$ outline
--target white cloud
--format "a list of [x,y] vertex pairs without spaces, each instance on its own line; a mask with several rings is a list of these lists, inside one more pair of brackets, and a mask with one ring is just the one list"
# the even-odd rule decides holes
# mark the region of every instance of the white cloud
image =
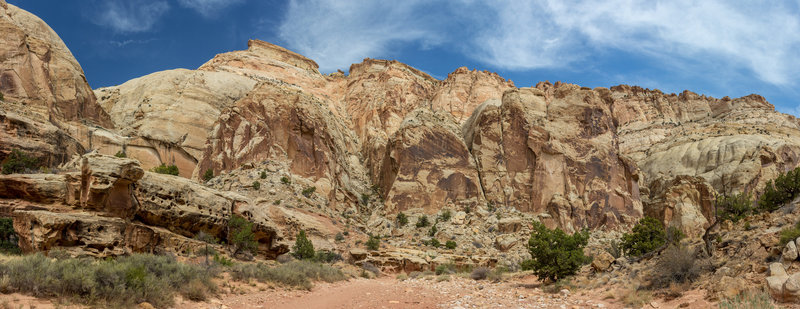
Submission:
[[298,0],[290,2],[284,21],[279,28],[279,37],[287,43],[289,47],[318,62],[322,71],[328,72],[349,67],[351,63],[359,62],[366,57],[384,57],[390,54],[393,43],[404,42],[416,42],[429,46],[438,44],[442,39],[432,26],[437,22],[419,11],[428,1],[418,0],[398,1],[394,3],[383,1]]
[[102,26],[110,27],[113,31],[125,33],[136,32],[141,32],[150,30],[161,17],[169,10],[169,6],[166,1],[130,1],[109,0],[101,2],[99,14],[91,19],[95,23]]
[[243,2],[243,0],[178,0],[181,6],[192,9],[196,11],[204,17],[209,18],[218,16],[218,13],[228,7],[233,5],[238,4]]
[[800,58],[796,55],[800,47],[800,9],[793,3],[712,0],[702,1],[682,0],[670,1],[620,0],[602,1],[566,0],[516,1],[399,1],[395,4],[373,1],[294,0],[290,4],[278,34],[290,47],[317,61],[324,72],[342,68],[365,57],[390,57],[397,43],[418,43],[424,46],[440,46],[455,50],[491,66],[513,70],[522,70],[581,66],[592,60],[595,54],[624,51],[652,58],[654,63],[711,74],[703,71],[724,67],[731,71],[745,69],[764,82],[782,86],[792,85],[800,75]]

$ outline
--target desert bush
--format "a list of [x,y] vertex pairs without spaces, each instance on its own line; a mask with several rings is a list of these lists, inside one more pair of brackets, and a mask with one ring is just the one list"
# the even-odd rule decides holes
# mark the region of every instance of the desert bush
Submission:
[[260,172],[260,176],[259,174],[260,179],[265,179],[267,178],[267,174],[266,171],[263,170]]
[[622,241],[621,246],[626,255],[637,257],[643,255],[661,247],[666,243],[666,234],[662,225],[657,219],[650,217],[644,217],[633,228],[631,233],[627,233],[622,236]]
[[793,170],[780,174],[776,179],[768,181],[761,196],[759,197],[758,204],[758,209],[765,211],[772,211],[776,210],[785,204],[791,201],[800,194],[800,167]]
[[32,170],[36,170],[38,165],[38,160],[19,150],[13,149],[6,159],[2,166],[2,174],[25,173]]
[[435,274],[438,275],[447,274],[451,274],[456,272],[456,269],[454,264],[440,264],[435,267]]
[[346,277],[341,270],[325,264],[304,260],[298,260],[279,265],[280,266],[270,267],[264,264],[251,264],[247,263],[239,264],[231,268],[229,272],[233,280],[246,282],[252,279],[266,283],[273,283],[295,288],[310,290],[313,286],[312,280],[316,281],[333,282],[346,280]]
[[679,284],[692,281],[700,275],[702,267],[698,262],[694,251],[682,245],[673,245],[668,247],[660,257],[655,266],[653,272],[651,279],[651,283],[654,287],[663,288],[668,286],[673,283]]
[[110,306],[131,307],[142,302],[148,302],[157,307],[168,307],[173,304],[174,294],[179,293],[190,299],[204,299],[208,293],[214,293],[216,287],[210,279],[217,274],[212,270],[208,270],[196,265],[182,264],[169,257],[139,254],[119,258],[96,261],[92,259],[51,259],[39,254],[35,254],[14,259],[0,265],[0,276],[8,278],[8,286],[14,291],[33,295],[39,297],[53,297],[73,299],[85,303],[103,307]]
[[783,229],[780,233],[780,239],[779,241],[781,246],[800,237],[800,222],[797,223],[791,227]]
[[427,216],[423,214],[417,219],[416,226],[417,228],[421,228],[426,227],[430,225],[430,223]]
[[257,250],[257,243],[255,239],[255,235],[253,232],[253,224],[243,217],[235,214],[231,216],[228,225],[229,234],[228,237],[228,243],[232,245],[234,249],[234,254],[245,252],[255,253]]
[[622,250],[621,245],[619,240],[614,239],[608,242],[606,247],[603,249],[609,254],[616,259],[622,256]]
[[767,309],[778,308],[773,303],[769,294],[762,292],[744,292],[732,298],[723,299],[719,304],[719,309]]
[[212,169],[208,169],[204,172],[203,177],[204,181],[208,181],[210,180],[214,177],[214,173]]
[[380,276],[381,272],[379,268],[373,264],[369,262],[365,262],[362,264],[362,268],[365,270],[370,272],[376,276],[376,277]]
[[2,92],[0,92],[0,101],[4,101],[4,97]]
[[407,223],[408,225],[408,218],[404,213],[400,212],[401,213],[398,213],[396,218],[398,226],[405,226]]
[[118,151],[114,156],[118,158],[125,158],[127,157],[126,153],[122,151]]
[[470,275],[470,278],[474,280],[482,280],[487,278],[490,272],[489,268],[483,267],[478,267],[473,270]]
[[528,250],[533,258],[524,264],[524,270],[530,269],[541,279],[549,279],[553,281],[559,280],[576,273],[580,266],[591,260],[583,254],[583,248],[588,242],[589,235],[588,231],[577,232],[572,235],[568,235],[560,229],[550,230],[541,223],[533,221],[533,231],[528,242]]
[[293,251],[292,255],[296,258],[300,260],[313,259],[315,256],[315,250],[312,242],[308,239],[304,230],[300,230],[297,234],[295,244],[292,251]]
[[343,259],[343,257],[339,254],[334,252],[321,250],[321,251],[316,252],[316,253],[313,260],[317,262],[324,263],[333,263],[344,260]]
[[396,276],[396,278],[397,280],[402,281],[407,280],[409,278],[407,274],[403,273],[401,273]]
[[448,209],[449,210],[445,210],[437,217],[437,221],[438,221],[442,222],[449,221],[452,215],[450,210]]
[[166,164],[162,163],[162,164],[154,168],[150,171],[161,174],[165,174],[177,176],[179,175],[179,170],[177,166],[173,164],[168,166]]
[[259,181],[254,181],[252,184],[252,188],[255,190],[259,190],[261,185]]
[[433,237],[435,236],[438,231],[438,227],[437,229],[436,225],[434,225],[429,229],[428,234],[428,236]]
[[13,218],[0,218],[0,252],[8,254],[17,254],[21,253],[20,249],[18,246],[18,237],[13,227]]
[[344,237],[342,233],[340,232],[338,232],[335,236],[334,240],[337,242],[339,242],[344,241]]
[[291,184],[291,180],[288,177],[284,176],[282,177],[281,178],[281,182],[284,184]]
[[445,246],[447,249],[451,249],[451,250],[456,248],[457,246],[456,242],[452,240],[448,240],[447,242],[446,240]]
[[308,187],[301,191],[302,195],[308,198],[316,191],[316,187]]
[[431,239],[427,241],[423,241],[423,244],[429,246],[437,248],[441,246],[441,243],[435,238],[431,238]]
[[230,259],[217,253],[213,253],[213,262],[217,265],[223,266],[226,267],[230,267],[234,265],[233,261]]
[[752,198],[750,194],[742,192],[734,195],[721,195],[716,197],[715,206],[720,220],[729,220],[733,222],[737,222],[748,215],[752,212],[753,204]]
[[370,235],[370,236],[367,242],[366,241],[366,246],[368,250],[378,250],[380,246],[380,238]]

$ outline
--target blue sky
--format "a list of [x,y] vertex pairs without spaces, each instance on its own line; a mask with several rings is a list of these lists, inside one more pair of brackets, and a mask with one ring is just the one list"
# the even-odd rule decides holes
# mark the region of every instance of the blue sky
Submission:
[[86,0],[79,1],[7,0],[45,20],[62,38],[81,64],[92,88],[121,84],[130,79],[157,71],[178,68],[196,68],[216,54],[246,48],[247,39],[258,38],[284,46],[317,61],[324,73],[341,69],[346,72],[350,65],[367,57],[400,60],[441,79],[460,66],[492,71],[514,81],[518,87],[531,86],[542,80],[569,82],[589,87],[629,84],[671,92],[692,91],[717,97],[727,96],[736,97],[756,93],[763,95],[781,111],[800,116],[800,0],[772,1],[677,0],[673,1],[615,0],[606,1],[562,0],[523,1],[432,0],[378,1],[311,0],[280,1],[268,0]]

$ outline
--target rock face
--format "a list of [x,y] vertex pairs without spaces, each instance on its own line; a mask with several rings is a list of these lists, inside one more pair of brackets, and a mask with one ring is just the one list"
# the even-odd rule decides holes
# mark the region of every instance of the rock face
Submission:
[[84,147],[76,140],[57,127],[49,123],[31,118],[12,112],[0,110],[0,162],[4,161],[7,156],[14,150],[19,150],[36,159],[41,166],[57,166],[66,162],[73,156],[85,153]]
[[510,206],[524,212],[547,213],[554,217],[556,225],[569,229],[576,227],[611,225],[632,220],[643,215],[639,194],[639,176],[637,166],[627,158],[619,155],[615,126],[608,103],[600,93],[573,85],[559,84],[541,84],[535,88],[526,88],[505,92],[502,102],[490,101],[484,103],[464,125],[464,136],[481,172],[482,187],[488,201],[494,204]]
[[59,37],[44,21],[29,13],[3,1],[0,6],[0,61],[3,65],[0,71],[0,89],[6,100],[25,104],[28,109],[50,117],[55,121],[90,121],[105,127],[113,127],[109,117],[97,104],[93,93],[86,80],[82,69],[69,50]]
[[795,117],[779,113],[761,96],[751,95],[735,99],[724,98],[718,99],[699,95],[686,91],[678,95],[628,86],[611,87],[612,108],[618,126],[620,151],[634,160],[648,179],[663,177],[669,179],[678,175],[701,176],[718,192],[731,193],[747,190],[760,190],[767,181],[776,177],[777,173],[796,167],[800,161],[800,142],[800,124]]
[[80,160],[81,172],[58,175],[9,175],[0,177],[0,187],[5,189],[0,196],[0,212],[13,216],[15,230],[20,239],[20,247],[24,252],[43,251],[61,248],[79,255],[112,256],[135,252],[180,251],[199,247],[203,244],[191,238],[202,231],[220,239],[226,239],[228,221],[232,214],[238,214],[253,222],[260,253],[271,259],[288,251],[288,247],[280,242],[282,238],[271,219],[252,207],[248,198],[208,188],[183,178],[144,172],[136,160],[100,155],[92,152]]
[[319,193],[327,196],[332,200],[342,200],[345,196],[358,197],[357,192],[363,192],[364,188],[357,185],[354,181],[365,177],[357,158],[358,143],[339,119],[326,112],[320,101],[304,93],[283,86],[265,82],[237,103],[235,107],[222,115],[209,136],[202,160],[197,171],[213,170],[217,174],[221,171],[231,170],[247,162],[258,162],[270,159],[285,160],[290,163],[290,170],[292,174],[313,180]]
[[645,215],[658,219],[668,227],[676,227],[689,237],[699,237],[704,233],[714,215],[715,191],[702,177],[693,176],[678,176],[671,180],[657,179],[650,183],[649,189],[650,197],[644,203]]
[[224,72],[194,71],[180,69],[159,72],[131,80],[118,86],[99,89],[95,91],[103,108],[109,112],[120,135],[136,137],[144,141],[150,141],[175,148],[162,156],[157,147],[141,147],[142,141],[123,139],[118,151],[128,152],[129,156],[147,163],[146,168],[161,164],[176,164],[186,177],[191,175],[202,151],[207,135],[223,109],[230,107],[237,100],[253,89],[257,81],[236,74]]
[[386,209],[390,211],[400,211],[415,207],[422,207],[433,213],[446,206],[464,203],[475,204],[481,197],[478,173],[472,158],[459,135],[459,128],[449,119],[450,114],[435,114],[427,110],[415,110],[402,124],[388,142],[380,173],[378,184],[385,194]]
[[460,67],[448,75],[438,88],[432,99],[432,108],[435,110],[441,110],[452,114],[456,121],[463,124],[472,114],[480,104],[490,99],[499,100],[502,96],[505,90],[515,88],[513,82],[507,81],[495,73],[484,71],[470,70],[465,67]]

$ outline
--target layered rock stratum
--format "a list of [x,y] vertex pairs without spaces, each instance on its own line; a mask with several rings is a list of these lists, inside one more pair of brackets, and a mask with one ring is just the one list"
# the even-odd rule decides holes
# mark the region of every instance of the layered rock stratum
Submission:
[[[254,222],[261,255],[272,258],[286,251],[292,235],[304,228],[318,247],[343,251],[370,234],[394,237],[382,253],[358,254],[359,260],[384,261],[404,270],[435,264],[436,257],[426,253],[403,251],[433,237],[474,245],[447,254],[472,254],[479,263],[495,263],[489,256],[500,254],[518,260],[526,254],[520,240],[530,233],[531,219],[570,231],[586,228],[608,231],[624,230],[645,215],[653,216],[695,238],[710,225],[714,195],[742,192],[758,193],[769,179],[800,164],[800,120],[779,112],[760,95],[718,99],[685,91],[677,95],[628,85],[591,89],[572,84],[542,82],[532,87],[520,87],[494,73],[459,67],[442,81],[398,61],[367,59],[350,67],[349,72],[320,73],[315,61],[274,44],[251,39],[247,49],[220,54],[194,70],[180,69],[157,72],[114,86],[91,90],[78,63],[58,36],[40,19],[0,0],[0,90],[5,98],[0,104],[0,161],[6,161],[13,149],[27,152],[52,174],[17,174],[0,177],[0,213],[13,217],[25,252],[61,248],[96,256],[159,250],[183,251],[198,244],[192,239],[199,231],[224,239],[228,220],[236,213]],[[424,236],[410,225],[401,227],[394,218],[400,211],[416,220],[424,216],[453,217]],[[161,164],[178,166],[180,178],[148,171]],[[336,233],[355,233],[342,244],[334,240]]]

